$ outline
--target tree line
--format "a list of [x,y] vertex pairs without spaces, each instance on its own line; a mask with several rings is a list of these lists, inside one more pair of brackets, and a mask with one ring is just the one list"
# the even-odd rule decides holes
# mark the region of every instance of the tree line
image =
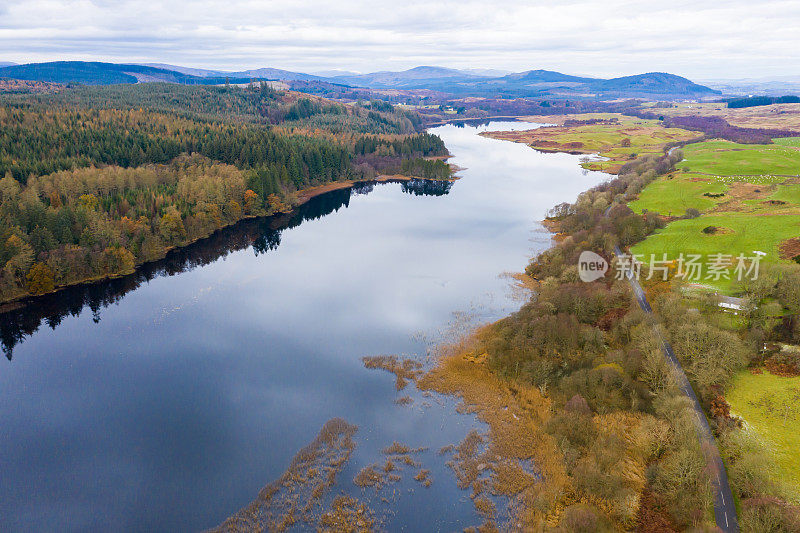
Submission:
[[[577,264],[580,253],[589,249],[607,257],[614,245],[626,246],[638,242],[665,222],[653,213],[636,214],[624,204],[661,173],[669,172],[682,157],[678,149],[669,155],[645,155],[627,164],[615,178],[580,195],[576,203],[558,205],[549,213],[548,224],[563,235],[558,244],[534,258],[525,272],[539,282],[534,296],[517,312],[479,331],[474,352],[487,354],[489,365],[499,376],[535,387],[551,402],[552,417],[543,424],[543,430],[556,441],[570,486],[568,495],[555,496],[550,505],[564,509],[562,527],[570,529],[566,521],[578,512],[583,523],[628,530],[657,522],[670,530],[702,529],[707,523],[711,500],[704,456],[697,440],[693,411],[675,383],[671,368],[664,357],[652,318],[640,310],[626,281],[611,275],[590,284],[580,281]],[[735,334],[697,319],[688,309],[677,310],[663,325],[694,383],[709,400],[715,387],[728,382],[733,372],[746,364],[748,344]],[[612,420],[625,420],[625,442],[605,426]],[[662,289],[661,306],[676,306],[674,297]]]
[[[525,272],[540,282],[538,292],[520,311],[480,331],[480,348],[488,354],[490,365],[498,374],[536,386],[553,401],[554,417],[545,427],[559,442],[567,470],[583,501],[594,502],[585,519],[599,523],[608,518],[625,528],[657,523],[676,531],[705,527],[711,502],[705,461],[699,448],[691,408],[676,385],[655,327],[669,339],[706,412],[724,454],[731,487],[742,503],[739,519],[743,531],[799,531],[800,511],[766,467],[769,461],[766,449],[749,439],[731,413],[723,394],[735,374],[749,365],[765,363],[784,372],[800,371],[800,358],[762,347],[785,342],[800,343],[800,265],[766,266],[757,280],[746,280],[739,289],[746,300],[741,313],[746,327],[736,331],[711,318],[719,314],[713,295],[688,303],[680,288],[655,280],[646,286],[658,318],[658,324],[638,308],[625,281],[607,278],[593,283],[580,282],[576,263],[581,252],[589,249],[608,257],[613,245],[628,246],[640,241],[665,223],[656,213],[635,213],[625,205],[660,174],[669,173],[681,156],[679,149],[670,155],[645,155],[625,165],[616,178],[582,194],[576,203],[558,205],[549,212],[548,223],[563,235],[558,244],[533,259]],[[634,415],[638,421],[627,430],[644,444],[646,475],[643,485],[634,490],[630,482],[636,475],[629,465],[638,458],[623,447],[598,446],[598,416],[621,412]],[[638,510],[625,505],[638,491]]]
[[[142,263],[163,257],[167,250],[187,244],[248,216],[268,215],[289,210],[297,203],[296,191],[340,179],[365,180],[382,173],[403,173],[431,179],[449,179],[450,169],[444,162],[425,158],[447,154],[440,138],[416,131],[406,112],[397,112],[390,106],[349,106],[276,92],[267,85],[225,88],[148,85],[69,89],[50,95],[12,95],[0,99],[0,267],[0,301],[40,293],[83,280],[127,273]],[[283,113],[281,126],[264,126],[258,119],[269,109]],[[319,118],[329,116],[334,127],[320,127]]]
[[786,95],[778,97],[762,96],[747,97],[732,99],[727,101],[727,108],[743,108],[761,106],[785,103],[800,103],[800,97],[792,95]]

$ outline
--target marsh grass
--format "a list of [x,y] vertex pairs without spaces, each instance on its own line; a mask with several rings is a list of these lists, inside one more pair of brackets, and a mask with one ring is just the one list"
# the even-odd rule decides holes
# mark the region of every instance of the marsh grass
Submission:
[[354,436],[358,428],[337,417],[326,422],[315,439],[297,453],[283,475],[262,489],[255,500],[211,531],[223,532],[282,531],[295,525],[304,524],[305,528],[314,527],[327,528],[329,524],[340,524],[342,518],[357,517],[353,531],[363,531],[374,526],[371,512],[355,500],[335,498],[329,509],[325,510],[324,495],[334,486],[337,477],[349,460],[355,447]]
[[413,359],[402,359],[394,355],[382,355],[378,356],[367,356],[362,358],[363,365],[369,369],[381,369],[395,374],[396,378],[395,386],[398,391],[403,389],[411,382],[421,375],[422,371],[422,363]]
[[374,512],[361,502],[354,498],[346,495],[338,495],[333,501],[330,510],[324,513],[320,518],[318,531],[334,533],[364,533],[376,530],[377,524],[374,516]]

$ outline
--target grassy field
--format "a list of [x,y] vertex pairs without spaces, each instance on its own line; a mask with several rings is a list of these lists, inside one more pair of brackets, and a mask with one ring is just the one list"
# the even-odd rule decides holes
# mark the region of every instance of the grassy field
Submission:
[[[677,141],[686,140],[698,137],[697,133],[677,128],[664,128],[658,121],[641,119],[617,114],[587,114],[554,118],[562,124],[566,120],[586,120],[597,119],[609,121],[601,124],[544,127],[533,130],[510,132],[487,132],[482,134],[494,138],[529,144],[532,147],[540,150],[592,154],[598,154],[610,160],[607,161],[592,161],[582,165],[586,168],[614,173],[623,164],[638,155],[649,153],[661,153],[665,145]],[[525,117],[529,121],[553,122],[553,118],[539,117]]]
[[800,377],[789,378],[777,376],[767,373],[755,375],[746,370],[736,376],[726,395],[728,401],[734,414],[744,419],[748,428],[761,438],[773,452],[776,465],[776,476],[797,496],[800,492],[800,415],[800,403],[795,399],[796,389],[800,391]]
[[757,128],[776,128],[800,131],[800,104],[776,104],[765,106],[759,106],[747,108],[729,109],[723,104],[717,103],[676,103],[668,107],[652,107],[649,111],[662,116],[685,116],[689,115],[708,116],[719,116],[735,126]]
[[791,205],[800,206],[800,185],[793,184],[795,185],[778,185],[774,194],[770,195],[770,200],[774,200],[784,202]]
[[[797,178],[787,177],[800,174],[800,138],[775,139],[774,145],[746,145],[717,140],[688,145],[683,150],[685,159],[677,165],[681,170],[659,178],[644,189],[629,206],[637,212],[652,211],[668,216],[683,216],[688,208],[696,208],[704,214],[698,218],[675,220],[632,248],[632,252],[648,258],[653,254],[660,258],[663,252],[671,259],[680,255],[699,254],[705,257],[718,253],[751,256],[755,250],[765,252],[764,262],[781,261],[778,250],[779,244],[787,239],[800,237],[800,185]],[[709,279],[698,283],[730,294],[736,285],[728,280]]]
[[[679,253],[708,255],[718,253],[751,255],[755,249],[767,253],[765,260],[779,260],[777,246],[780,241],[800,235],[800,215],[770,215],[755,217],[748,214],[732,213],[702,215],[698,218],[676,220],[632,248],[632,252],[645,254],[666,252],[671,256]],[[711,226],[718,228],[717,232],[712,234],[704,233],[703,229]]]
[[722,176],[741,176],[800,175],[800,138],[777,139],[775,144],[765,145],[738,144],[722,140],[716,140],[688,145],[683,149],[684,159],[678,166],[685,171],[712,174]]
[[728,185],[717,180],[700,175],[688,173],[675,173],[675,174],[663,177],[654,182],[644,189],[637,200],[629,203],[629,207],[640,214],[645,210],[668,216],[682,216],[688,208],[695,208],[701,211],[711,209],[721,202],[723,197],[704,196],[707,194],[711,195],[724,194],[728,189]]
[[[659,260],[664,252],[670,260],[697,253],[705,258],[715,254],[744,255],[751,258],[757,250],[765,253],[764,262],[780,261],[779,246],[782,241],[800,237],[800,138],[785,138],[768,145],[749,145],[717,140],[689,144],[683,148],[684,160],[677,165],[678,170],[651,182],[629,206],[636,212],[648,211],[671,217],[683,217],[688,209],[693,208],[704,214],[698,218],[673,220],[664,228],[633,247],[631,251],[647,259],[653,253]],[[609,159],[602,162],[590,161],[583,164],[585,168],[614,172],[635,154],[662,153],[665,146],[671,142],[696,138],[699,133],[661,127],[660,122],[615,114],[585,114],[554,117],[524,117],[528,121],[561,124],[556,126],[516,132],[486,132],[486,136],[527,144],[541,150],[599,154]],[[774,109],[729,110],[720,104],[678,104],[668,108],[653,107],[654,112],[664,110],[665,115],[693,114],[727,116],[748,116],[753,120],[751,126],[771,127],[765,114],[776,114]],[[710,278],[699,281],[699,286],[730,293],[736,288],[731,280]],[[791,109],[781,109],[780,117],[796,117],[800,129],[800,104],[791,104]],[[595,119],[603,123],[564,125],[565,121],[587,121]]]
[[[690,254],[700,254],[703,258],[703,264],[714,254],[729,254],[735,257],[742,253],[746,257],[754,257],[754,251],[765,252],[764,262],[779,262],[778,246],[781,241],[794,237],[800,236],[800,215],[775,215],[755,216],[745,213],[722,213],[703,215],[694,219],[682,219],[671,222],[667,226],[631,248],[631,254],[641,254],[643,262],[647,263],[652,253],[659,261],[665,252],[669,260],[676,260],[682,252],[686,258]],[[706,277],[705,268],[702,279],[692,281],[729,294],[734,286],[733,264],[731,266],[731,279]],[[716,233],[704,233],[704,229],[712,226],[718,229]]]

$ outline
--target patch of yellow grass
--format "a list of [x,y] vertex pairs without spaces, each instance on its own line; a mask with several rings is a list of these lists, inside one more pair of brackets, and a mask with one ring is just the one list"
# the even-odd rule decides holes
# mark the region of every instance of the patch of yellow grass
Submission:
[[[528,524],[541,523],[546,517],[546,509],[553,508],[564,493],[569,483],[560,452],[552,437],[542,431],[541,427],[550,418],[550,401],[535,388],[501,380],[486,365],[484,357],[464,356],[470,352],[466,344],[451,348],[451,353],[440,360],[439,365],[418,381],[418,388],[461,397],[466,408],[489,426],[488,438],[484,450],[482,437],[476,432],[470,433],[465,440],[453,449],[445,448],[442,453],[454,452],[454,457],[450,463],[462,488],[472,487],[475,504],[484,506],[483,493],[494,487],[504,494],[513,496],[525,514],[523,521]],[[520,464],[531,460],[545,482],[531,483],[531,476]],[[516,473],[520,474],[520,479],[513,481],[509,478]]]
[[731,406],[732,413],[744,420],[748,430],[754,432],[767,446],[772,453],[778,480],[796,494],[800,494],[800,430],[800,406],[794,398],[800,388],[800,377],[788,377],[778,376],[765,372],[761,374],[753,374],[748,371],[742,371],[734,379],[726,394],[726,398]]
[[611,459],[615,464],[593,465],[595,469],[607,472],[621,483],[620,493],[610,500],[587,496],[566,472],[565,462],[557,441],[542,429],[552,415],[551,400],[542,396],[538,388],[522,383],[501,379],[488,368],[485,357],[473,353],[476,343],[467,341],[458,346],[450,348],[437,367],[417,381],[418,388],[458,396],[463,400],[464,410],[474,413],[490,427],[485,437],[473,430],[459,445],[443,448],[440,453],[453,455],[449,463],[455,474],[459,487],[472,490],[472,497],[477,509],[488,518],[494,518],[486,504],[489,494],[508,497],[510,508],[508,527],[558,525],[566,508],[577,503],[589,504],[605,513],[621,529],[634,527],[641,495],[646,483],[645,474],[646,460],[653,455],[654,439],[665,438],[656,418],[638,413],[620,412],[594,416],[594,422],[601,436],[623,448],[623,454],[617,449],[608,454],[590,454],[580,459],[591,463]]
[[405,388],[410,381],[414,381],[422,372],[422,364],[412,359],[402,359],[394,355],[381,355],[379,356],[373,356],[363,357],[362,361],[365,367],[369,369],[382,369],[395,374],[396,378],[396,389],[401,390]]

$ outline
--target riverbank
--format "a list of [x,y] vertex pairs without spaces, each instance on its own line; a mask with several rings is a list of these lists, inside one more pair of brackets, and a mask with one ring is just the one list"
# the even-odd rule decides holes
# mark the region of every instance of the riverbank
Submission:
[[[640,186],[640,176],[659,162],[641,159],[633,172],[584,193],[569,209],[548,221],[547,229],[563,232],[556,245],[532,260],[526,275],[539,281],[537,294],[516,313],[481,328],[458,345],[445,348],[438,365],[418,382],[420,388],[462,398],[465,411],[475,412],[491,428],[487,436],[475,435],[456,446],[452,469],[465,487],[472,487],[472,498],[478,510],[485,509],[486,527],[514,528],[558,526],[571,531],[577,523],[588,521],[602,529],[649,531],[654,523],[671,532],[706,523],[712,501],[706,487],[705,462],[695,436],[694,415],[688,407],[677,405],[683,394],[671,385],[670,374],[648,322],[633,303],[626,282],[609,278],[590,284],[579,281],[576,269],[578,254],[588,248],[604,254],[607,242],[618,240],[624,246],[637,242],[652,231],[658,219],[631,213],[628,209],[607,210],[618,194],[634,193]],[[486,503],[485,494],[508,496],[507,514]],[[679,470],[689,465],[694,474],[687,477]],[[646,373],[642,353],[654,367]],[[663,437],[668,434],[681,435],[666,443]],[[676,491],[664,489],[677,483]]]
[[[572,115],[555,120],[556,125],[549,125],[527,130],[517,131],[484,132],[480,135],[492,138],[525,144],[535,149],[546,152],[563,152],[575,155],[599,155],[603,160],[582,161],[583,168],[617,174],[625,163],[646,154],[657,155],[663,153],[666,147],[675,143],[685,142],[698,137],[696,133],[677,128],[665,128],[657,120],[647,120],[615,113],[596,113],[598,114]],[[521,117],[520,121],[535,121],[538,117]]]
[[[476,135],[482,128],[447,126],[431,132],[442,137],[458,165],[467,168],[449,194],[416,195],[417,184],[365,187],[319,195],[297,211],[273,221],[250,221],[189,249],[175,251],[164,261],[133,276],[54,296],[1,320],[0,337],[14,358],[4,363],[0,400],[7,405],[2,442],[12,460],[2,483],[10,496],[0,503],[0,522],[47,529],[40,517],[64,498],[79,497],[98,519],[97,528],[206,530],[253,501],[266,482],[280,478],[296,452],[308,444],[325,421],[337,417],[363,428],[350,466],[327,493],[372,498],[377,511],[391,507],[385,529],[436,529],[455,532],[483,522],[468,495],[459,490],[446,463],[454,457],[437,453],[449,444],[462,442],[470,430],[486,431],[474,417],[457,415],[453,399],[408,388],[397,392],[394,376],[364,369],[359,359],[369,355],[425,353],[426,343],[418,334],[434,335],[452,322],[454,309],[492,321],[520,308],[500,273],[518,269],[530,252],[550,246],[550,236],[530,218],[604,180],[602,175],[582,172],[575,157],[544,155],[519,144],[503,143]],[[367,466],[386,463],[382,450],[395,441],[426,450],[413,459],[431,471],[432,485],[424,486],[415,467],[397,483],[384,486],[389,505],[354,479]],[[128,514],[124,504],[134,498],[152,512],[141,515]],[[115,471],[148,481],[144,492],[139,484],[119,484]],[[59,418],[58,427],[40,423],[43,408]],[[65,516],[68,527],[81,528],[80,516]],[[89,467],[75,472],[76,460]],[[58,453],[69,448],[76,456]]]
[[[667,374],[659,378],[657,355],[665,339],[672,344],[702,404],[703,414],[718,440],[733,495],[723,499],[716,493],[715,512],[727,505],[726,513],[716,513],[717,527],[731,529],[731,499],[735,501],[743,531],[798,531],[800,511],[796,506],[796,491],[785,486],[797,481],[784,456],[774,456],[771,445],[786,440],[780,429],[795,414],[786,406],[781,427],[777,406],[791,404],[792,378],[769,376],[762,365],[798,368],[796,345],[796,311],[797,266],[786,263],[763,268],[757,283],[736,283],[727,278],[712,283],[717,290],[744,292],[744,307],[734,314],[718,307],[715,300],[686,290],[680,281],[666,283],[649,279],[643,264],[643,278],[663,332],[641,345],[641,331],[632,337],[635,349],[646,356],[635,371],[622,363],[623,374],[647,386],[654,405],[640,409],[672,425],[679,411],[664,419],[654,401],[673,387]],[[662,157],[679,168],[672,170],[666,165],[649,168],[626,163],[615,171],[626,174],[627,186],[621,190],[614,181],[585,195],[577,204],[563,208],[547,227],[563,232],[558,253],[547,253],[527,270],[546,286],[556,283],[569,292],[569,271],[582,248],[602,253],[610,237],[623,237],[636,219],[670,222],[666,229],[651,228],[626,239],[633,253],[676,256],[680,253],[749,253],[753,250],[766,250],[765,263],[794,258],[793,239],[785,240],[797,224],[793,218],[776,216],[797,213],[796,180],[780,175],[787,163],[797,162],[796,139],[774,139],[775,144],[739,145],[727,141],[691,139],[683,152],[647,155],[654,164]],[[694,496],[692,525],[699,526],[710,503],[703,495],[702,475],[697,474],[697,485],[683,496],[668,490],[655,476],[648,474],[649,484],[641,494],[642,505],[637,530],[650,531],[657,523],[671,532],[686,527],[687,506],[681,501]],[[548,142],[538,129],[528,135],[505,132],[485,136],[526,143],[537,149],[536,142]],[[772,339],[792,344],[778,354],[762,354],[761,340]],[[688,440],[674,452],[694,455],[695,473],[704,468],[696,447]],[[749,383],[773,381],[781,392],[765,393],[756,386],[747,389],[741,376],[749,376]],[[596,142],[603,142],[603,130],[612,135],[617,126],[604,117],[598,127]],[[520,352],[520,330],[498,336]],[[586,127],[591,118],[576,117],[564,131]],[[626,217],[630,222],[606,224],[596,214]],[[533,343],[548,343],[552,337],[568,338],[567,332],[545,333]],[[682,220],[657,215],[666,207],[669,214],[689,209]],[[529,346],[512,362],[527,367]],[[772,433],[757,409],[773,413]],[[509,330],[513,316],[490,327]],[[670,457],[658,460],[669,479]],[[631,318],[624,316],[621,323],[612,318],[611,332]],[[599,239],[597,225],[612,233]],[[565,135],[555,150],[568,147]],[[527,380],[536,380],[539,373],[528,371]],[[749,176],[733,175],[745,166]],[[491,341],[487,341],[487,359],[491,362]],[[579,235],[583,245],[575,247],[574,236]],[[727,406],[726,390],[735,406]],[[612,342],[607,342],[610,350],[620,348]],[[736,415],[754,418],[742,422]]]
[[0,314],[15,310],[35,303],[37,298],[58,293],[66,289],[100,283],[110,280],[123,278],[132,275],[144,266],[162,261],[171,253],[191,246],[213,237],[219,232],[230,228],[242,222],[251,220],[277,218],[289,214],[318,196],[334,191],[352,188],[358,185],[385,183],[408,183],[416,180],[423,181],[442,181],[453,182],[457,180],[455,176],[446,180],[429,180],[419,177],[395,174],[391,175],[380,175],[373,179],[365,180],[344,180],[332,182],[323,185],[305,188],[295,193],[295,200],[291,208],[285,209],[266,215],[244,214],[235,221],[220,226],[210,233],[196,237],[178,246],[171,246],[163,248],[161,253],[146,261],[136,263],[132,269],[100,276],[86,277],[73,282],[59,285],[50,290],[35,294],[27,292],[18,294],[0,301]]
[[436,127],[448,124],[459,124],[482,123],[486,123],[492,121],[523,121],[523,117],[516,115],[498,115],[494,116],[465,118],[454,118],[426,123],[426,127]]

